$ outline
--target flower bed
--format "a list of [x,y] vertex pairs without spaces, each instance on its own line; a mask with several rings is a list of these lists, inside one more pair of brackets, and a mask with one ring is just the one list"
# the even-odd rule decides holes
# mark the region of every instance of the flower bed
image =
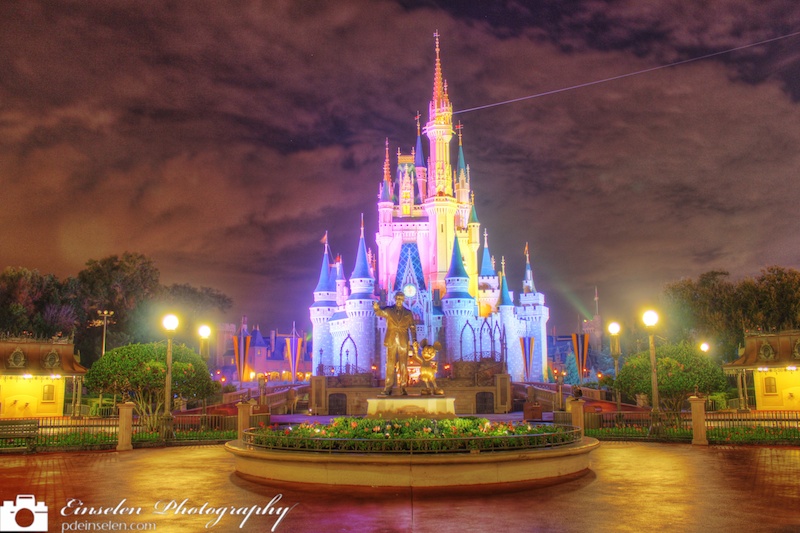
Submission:
[[536,425],[510,422],[492,423],[485,419],[469,417],[449,420],[411,419],[400,419],[386,420],[342,417],[332,420],[330,424],[306,423],[288,427],[273,425],[245,431],[244,442],[253,447],[269,449],[326,452],[383,453],[461,453],[526,449],[561,446],[581,441],[580,430],[570,426]]
[[707,439],[714,444],[764,444],[775,445],[780,444],[797,445],[800,440],[800,430],[796,427],[745,426],[737,426],[739,427],[716,428],[711,428],[707,430]]

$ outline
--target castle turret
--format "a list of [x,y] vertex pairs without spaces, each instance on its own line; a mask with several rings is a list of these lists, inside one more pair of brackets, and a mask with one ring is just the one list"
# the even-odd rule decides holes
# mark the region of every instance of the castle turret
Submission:
[[458,208],[458,203],[453,195],[452,176],[452,169],[450,161],[450,143],[453,134],[452,121],[452,106],[442,74],[438,33],[436,33],[436,62],[434,79],[433,96],[429,106],[429,119],[424,131],[430,142],[430,167],[428,171],[428,196],[425,201],[424,207],[429,220],[429,276],[431,289],[443,292],[445,288],[444,279],[449,265],[449,261],[456,232],[455,215]]
[[383,180],[380,187],[378,206],[378,231],[376,235],[376,242],[378,246],[378,275],[382,277],[378,286],[385,288],[389,287],[391,282],[390,278],[391,272],[389,265],[390,256],[389,251],[390,246],[394,238],[393,215],[393,198],[392,194],[393,190],[389,158],[389,144],[387,137],[386,142],[385,157],[383,173]]
[[478,280],[478,290],[477,297],[480,316],[487,317],[493,312],[500,296],[500,282],[494,267],[494,262],[491,256],[488,244],[488,233],[485,229],[484,234],[484,245]]
[[461,331],[465,325],[475,313],[475,299],[468,293],[469,279],[465,267],[457,237],[454,241],[450,267],[445,278],[446,291],[442,299],[442,311],[444,315],[444,325],[446,332],[445,344],[448,353],[452,358],[457,358],[472,354],[473,346],[468,346],[469,354],[458,352],[463,348],[458,341]]
[[315,373],[320,364],[330,366],[333,349],[333,344],[330,329],[329,321],[337,309],[335,280],[331,275],[326,232],[324,243],[324,250],[318,283],[314,293],[314,302],[309,309],[312,326],[312,341],[314,349],[313,360],[313,366]]
[[540,340],[531,342],[532,353],[530,357],[531,362],[529,371],[530,379],[537,381],[543,381],[547,375],[547,357],[546,346],[542,344],[547,337],[547,323],[549,319],[549,309],[545,304],[544,294],[536,291],[530,260],[528,244],[526,242],[525,253],[525,276],[523,282],[523,289],[520,295],[520,306],[517,313],[521,329],[520,336]]
[[424,201],[428,195],[427,182],[427,167],[424,156],[423,151],[420,124],[420,116],[419,113],[415,116],[417,129],[416,144],[412,153],[414,157],[414,163],[418,186],[418,190],[420,201]]
[[472,295],[477,298],[478,294],[479,277],[477,253],[480,246],[480,226],[474,204],[474,194],[472,194],[470,204],[470,213],[467,225],[467,245],[469,252],[467,255],[465,267],[470,278],[469,290]]
[[367,368],[372,364],[375,350],[375,340],[376,320],[373,308],[375,281],[372,276],[367,258],[367,252],[364,237],[363,216],[362,218],[361,231],[354,269],[349,280],[351,292],[345,304],[345,309],[348,317],[349,335],[354,345],[354,352],[348,352],[349,362],[363,368]]

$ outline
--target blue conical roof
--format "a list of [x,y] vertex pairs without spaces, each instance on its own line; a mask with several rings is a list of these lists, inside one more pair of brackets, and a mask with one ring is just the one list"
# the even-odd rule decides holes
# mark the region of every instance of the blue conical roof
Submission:
[[321,266],[319,280],[315,290],[315,292],[320,292],[329,291],[332,284],[330,276],[329,258],[328,256],[327,245],[326,245],[322,260],[322,264]]
[[459,238],[455,237],[450,267],[445,279],[452,278],[468,278],[463,262],[462,256],[458,239]]
[[497,306],[512,306],[514,305],[509,293],[508,287],[505,275],[502,275],[501,288],[501,294],[500,299]]
[[491,257],[488,245],[488,236],[485,232],[485,235],[483,253],[481,264],[480,275],[482,277],[492,277],[496,276],[496,272],[492,263]]
[[471,210],[469,219],[468,224],[475,224],[479,223],[479,222],[474,204],[474,202],[471,207]]
[[459,178],[463,175],[461,174],[466,175],[466,167],[465,160],[463,152],[463,147],[459,138],[458,156],[457,169],[457,175]]
[[415,163],[414,163],[416,167],[426,167],[423,154],[422,144],[422,140],[421,135],[419,129],[418,130],[415,151]]
[[367,259],[367,255],[365,241],[362,228],[361,236],[359,242],[355,265],[354,269],[349,279],[371,279],[372,277],[370,273],[369,265]]

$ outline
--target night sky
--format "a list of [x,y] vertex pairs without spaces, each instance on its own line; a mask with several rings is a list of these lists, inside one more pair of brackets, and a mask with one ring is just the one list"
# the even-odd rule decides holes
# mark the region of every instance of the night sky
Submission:
[[[793,0],[621,1],[454,2],[369,0],[305,1],[119,1],[43,2],[3,0],[0,11],[0,266],[22,266],[63,277],[77,274],[88,261],[131,250],[154,258],[163,282],[215,287],[235,299],[227,321],[237,322],[242,314],[265,329],[306,328],[326,230],[333,252],[342,254],[347,275],[352,271],[363,211],[369,246],[375,248],[376,203],[387,137],[394,169],[398,147],[407,155],[415,142],[417,111],[426,121],[434,70],[434,31],[440,32],[443,70],[462,131],[478,216],[497,261],[504,255],[511,290],[520,291],[525,243],[529,241],[536,285],[551,308],[550,332],[572,333],[580,318],[592,316],[596,286],[603,318],[629,321],[658,297],[665,283],[720,268],[737,280],[770,265],[800,268],[800,190],[796,182],[800,161],[800,35],[573,90],[563,90],[800,32],[800,4]],[[459,111],[542,93],[548,95],[463,113]]]

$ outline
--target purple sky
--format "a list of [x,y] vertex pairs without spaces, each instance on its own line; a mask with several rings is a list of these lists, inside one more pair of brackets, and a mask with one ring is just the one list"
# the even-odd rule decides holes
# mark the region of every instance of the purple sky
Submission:
[[[334,252],[343,254],[347,274],[352,270],[362,211],[369,243],[374,249],[376,200],[387,136],[391,153],[409,153],[415,139],[414,114],[427,111],[433,79],[433,31],[441,34],[443,70],[456,111],[606,79],[786,35],[800,30],[800,5],[793,0],[642,1],[445,2],[372,0],[232,2],[41,2],[5,0],[0,7],[0,266],[23,266],[64,277],[78,273],[87,261],[132,250],[154,258],[163,280],[217,288],[235,299],[228,321],[245,314],[264,329],[306,326],[326,229]],[[736,280],[772,265],[800,268],[800,190],[794,181],[800,168],[800,35],[654,72],[455,116],[464,123],[464,148],[482,228],[488,228],[491,253],[506,257],[511,290],[520,290],[525,242],[529,242],[537,289],[546,294],[553,327],[571,333],[583,312],[593,313],[597,285],[603,318],[627,321],[658,297],[664,284],[715,269],[729,270]]]

